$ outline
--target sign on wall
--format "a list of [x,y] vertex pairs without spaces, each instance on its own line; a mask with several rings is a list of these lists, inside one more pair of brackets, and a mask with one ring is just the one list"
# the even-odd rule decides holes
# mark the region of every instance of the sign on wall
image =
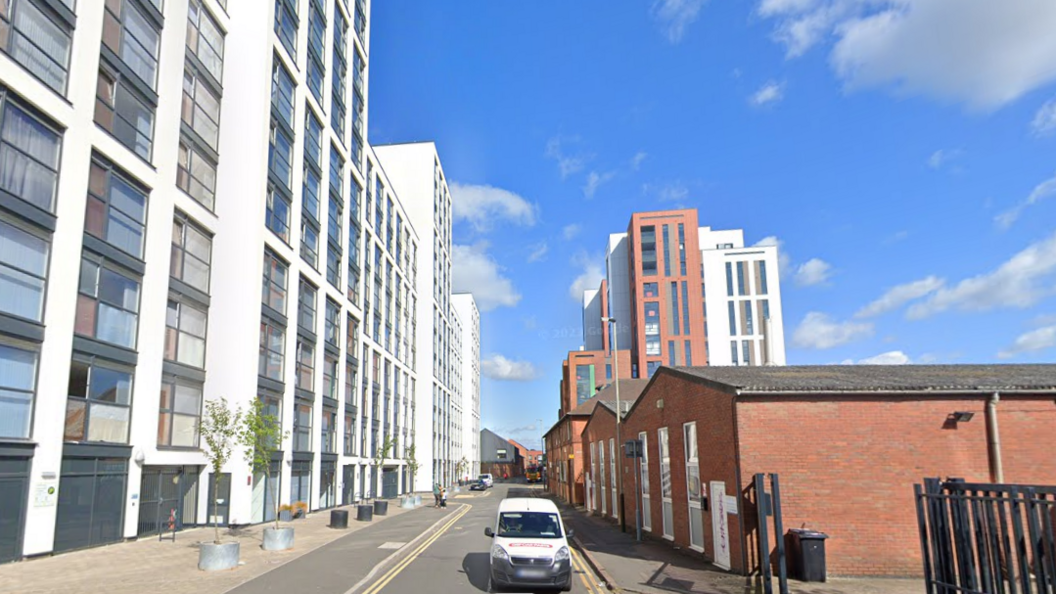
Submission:
[[[713,527],[714,555],[714,565],[727,570],[731,569],[730,543],[727,516],[730,512],[725,492],[725,483],[721,481],[712,481],[710,485],[712,506],[711,505]],[[735,508],[732,513],[737,513]]]

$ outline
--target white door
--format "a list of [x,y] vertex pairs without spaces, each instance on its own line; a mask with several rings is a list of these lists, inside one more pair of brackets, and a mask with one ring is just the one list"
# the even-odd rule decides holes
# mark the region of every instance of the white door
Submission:
[[593,512],[597,507],[595,496],[597,477],[597,473],[596,444],[590,443],[590,451],[591,467],[588,484],[587,503],[588,501],[588,511]]
[[684,445],[686,469],[686,479],[690,544],[690,549],[704,553],[701,482],[700,484],[697,436],[695,421],[683,425],[684,435]]
[[618,478],[616,465],[618,461],[616,456],[614,438],[610,438],[609,445],[610,463],[611,497],[612,505],[611,516],[618,519],[618,510],[619,510],[617,490],[617,482]]
[[598,446],[600,477],[597,489],[600,503],[600,508],[603,516],[607,511],[606,479],[605,456],[605,449],[603,440],[597,443]]
[[725,483],[720,481],[711,481],[710,486],[711,490],[713,533],[714,547],[713,564],[724,569],[730,569],[730,561],[729,538],[726,507],[725,502]]
[[669,540],[673,540],[673,516],[672,483],[668,437],[668,428],[660,428],[658,434],[660,464],[662,507],[663,537]]
[[644,530],[652,530],[651,521],[651,516],[649,472],[648,441],[646,432],[642,432],[638,434],[642,445],[642,457],[640,460],[640,477],[642,516],[642,525]]

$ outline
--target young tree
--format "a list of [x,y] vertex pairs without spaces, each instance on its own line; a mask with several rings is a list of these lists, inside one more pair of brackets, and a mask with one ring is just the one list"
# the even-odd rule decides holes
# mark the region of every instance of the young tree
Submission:
[[206,455],[213,473],[213,484],[212,495],[214,515],[215,544],[221,544],[218,522],[218,513],[217,490],[223,468],[232,457],[234,443],[239,435],[242,413],[241,409],[231,410],[225,398],[221,398],[205,402],[205,412],[199,424],[199,431],[206,444]]
[[414,493],[414,484],[417,471],[420,467],[420,463],[416,460],[416,446],[413,444],[405,449],[405,460],[410,476],[410,492]]
[[[269,475],[273,453],[279,450],[281,443],[288,437],[289,432],[282,432],[279,420],[266,412],[266,404],[262,401],[256,398],[242,418],[242,423],[238,436],[240,444],[245,447],[244,455],[247,462],[251,465],[254,476],[258,474]],[[270,481],[273,488],[272,496],[275,507],[275,528],[279,529],[279,499],[276,486],[274,481]]]
[[[383,465],[385,460],[389,458],[391,452],[395,444],[395,439],[391,436],[384,439],[378,448],[372,461],[372,465],[375,470],[372,479],[372,484],[375,477],[378,476],[380,467]],[[371,484],[371,492],[373,492],[377,485]]]
[[457,464],[457,468],[459,479],[459,483],[462,484],[462,479],[468,471],[469,467],[469,462],[467,458],[463,457]]

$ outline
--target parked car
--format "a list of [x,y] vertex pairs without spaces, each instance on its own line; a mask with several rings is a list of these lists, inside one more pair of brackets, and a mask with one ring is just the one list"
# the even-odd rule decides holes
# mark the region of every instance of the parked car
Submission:
[[478,481],[484,482],[488,488],[492,488],[494,483],[493,474],[488,473],[478,475]]
[[557,588],[567,592],[572,589],[571,552],[566,539],[572,537],[572,532],[566,532],[558,509],[551,500],[542,498],[507,498],[500,503],[494,527],[485,527],[485,535],[492,539],[490,558],[490,578],[489,591],[512,586],[534,589],[539,588]]
[[471,482],[469,489],[472,491],[485,491],[488,487],[486,483],[482,480],[478,480],[472,483]]

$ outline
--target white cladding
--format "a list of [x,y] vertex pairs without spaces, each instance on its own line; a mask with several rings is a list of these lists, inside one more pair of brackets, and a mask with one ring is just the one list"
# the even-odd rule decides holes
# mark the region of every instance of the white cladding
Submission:
[[602,298],[600,290],[596,289],[585,290],[583,297],[583,346],[586,351],[598,351],[603,349],[603,328],[601,319],[602,313]]
[[629,267],[629,253],[630,245],[627,233],[610,234],[607,247],[606,268],[609,295],[608,300],[610,316],[616,320],[616,332],[610,335],[610,341],[615,337],[617,345],[622,349],[629,349],[632,343],[632,334],[633,326],[631,312],[631,297]]
[[480,316],[472,293],[452,294],[452,305],[462,324],[462,339],[460,344],[462,409],[461,430],[462,437],[461,452],[465,463],[461,469],[462,476],[476,477],[480,471],[480,460],[479,441],[481,412],[480,359]]

